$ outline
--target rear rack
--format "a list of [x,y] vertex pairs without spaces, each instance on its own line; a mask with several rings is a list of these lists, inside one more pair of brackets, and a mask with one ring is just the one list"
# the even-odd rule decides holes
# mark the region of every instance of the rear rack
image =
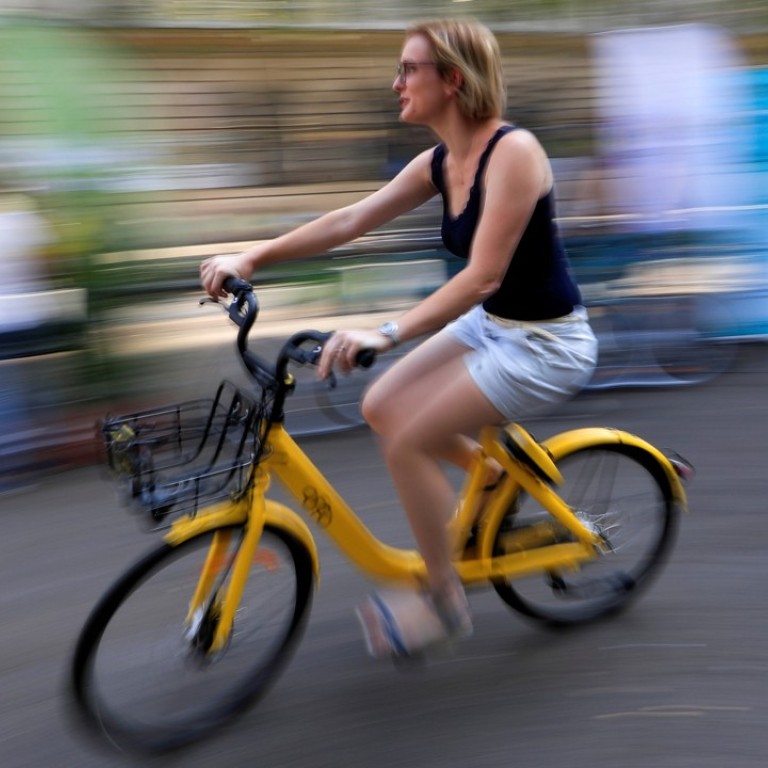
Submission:
[[218,500],[241,498],[248,491],[266,431],[266,395],[256,399],[225,379],[212,399],[195,400],[168,405],[162,408],[106,418],[100,426],[106,449],[108,465],[123,480],[125,501],[137,511],[147,513],[157,528],[166,526],[181,515],[195,515],[200,508]]

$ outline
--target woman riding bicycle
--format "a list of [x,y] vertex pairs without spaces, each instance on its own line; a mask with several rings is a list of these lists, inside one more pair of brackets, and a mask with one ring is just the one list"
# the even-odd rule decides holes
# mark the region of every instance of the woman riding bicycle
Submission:
[[[383,352],[402,342],[437,332],[390,368],[368,390],[361,405],[364,418],[382,440],[385,459],[429,573],[424,593],[395,596],[374,595],[359,609],[370,651],[377,656],[414,652],[437,641],[470,634],[471,617],[464,590],[454,570],[447,524],[455,505],[455,492],[441,465],[444,460],[467,469],[478,448],[474,437],[481,427],[516,420],[566,400],[587,384],[595,365],[597,347],[555,227],[553,177],[547,154],[532,134],[503,120],[505,95],[499,47],[492,33],[481,24],[457,21],[417,23],[407,31],[394,83],[403,122],[430,127],[441,143],[415,157],[392,181],[366,198],[237,255],[212,257],[201,264],[201,283],[212,297],[223,296],[223,280],[232,274],[247,277],[268,264],[321,253],[348,242],[441,194],[443,202],[442,236],[447,249],[468,261],[465,268],[432,294],[393,321],[374,329],[338,331],[324,347],[318,371],[325,378],[335,366],[348,373],[362,348]],[[499,467],[488,464],[488,486],[498,481]]]

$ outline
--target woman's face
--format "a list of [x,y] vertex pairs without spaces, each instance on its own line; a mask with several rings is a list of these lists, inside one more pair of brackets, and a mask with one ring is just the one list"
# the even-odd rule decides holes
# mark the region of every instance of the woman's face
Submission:
[[444,86],[445,84],[438,71],[429,41],[421,35],[414,35],[407,39],[401,52],[398,73],[393,84],[393,90],[399,95],[400,119],[406,122],[416,124],[428,124],[445,106],[447,96]]

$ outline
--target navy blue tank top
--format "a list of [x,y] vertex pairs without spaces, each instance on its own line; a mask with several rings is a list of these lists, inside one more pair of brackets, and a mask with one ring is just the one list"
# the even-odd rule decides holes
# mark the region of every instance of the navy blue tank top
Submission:
[[[482,303],[485,311],[504,318],[532,321],[558,317],[569,314],[581,301],[580,293],[570,274],[567,258],[554,220],[555,214],[554,194],[551,190],[547,195],[539,199],[515,251],[498,291]],[[472,242],[480,215],[483,194],[482,181],[483,173],[493,149],[502,136],[516,128],[512,124],[501,127],[489,141],[481,157],[465,209],[455,218],[450,214],[443,172],[443,164],[446,153],[445,145],[439,144],[434,151],[431,168],[433,184],[442,195],[444,206],[441,233],[444,244],[451,253],[465,259],[469,259]]]

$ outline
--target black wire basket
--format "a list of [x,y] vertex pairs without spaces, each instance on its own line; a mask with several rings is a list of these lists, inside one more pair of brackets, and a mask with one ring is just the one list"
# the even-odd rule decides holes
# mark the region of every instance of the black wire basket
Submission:
[[199,509],[219,500],[242,498],[249,489],[255,463],[264,437],[266,412],[265,397],[253,398],[229,381],[223,381],[212,399],[200,399],[168,405],[164,407],[120,416],[109,416],[100,424],[110,469],[124,481],[124,495],[128,505],[138,511],[148,513],[155,524],[169,524],[182,515],[195,515]]

